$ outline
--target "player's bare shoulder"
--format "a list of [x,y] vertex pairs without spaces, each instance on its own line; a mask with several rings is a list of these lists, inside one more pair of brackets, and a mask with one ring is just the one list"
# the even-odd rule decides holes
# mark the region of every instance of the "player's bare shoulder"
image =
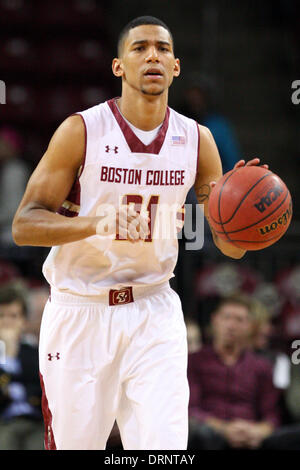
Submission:
[[61,124],[60,127],[62,130],[70,133],[75,137],[81,138],[80,137],[84,136],[85,132],[85,127],[83,119],[81,115],[79,114],[73,114],[65,119]]
[[198,124],[199,130],[199,145],[198,168],[197,181],[202,180],[207,178],[217,180],[222,176],[222,168],[221,161],[218,149],[213,136],[210,130],[205,126]]
[[65,119],[56,130],[51,139],[46,153],[51,157],[54,158],[58,155],[61,163],[65,161],[71,166],[79,168],[84,158],[86,145],[86,131],[83,119],[81,115],[74,114]]
[[215,142],[214,139],[214,138],[209,128],[205,126],[198,123],[198,125],[200,136],[200,141],[207,143],[211,143],[211,144]]
[[15,217],[14,226],[16,227],[20,219],[19,214],[23,213],[37,207],[56,212],[68,195],[74,182],[79,169],[84,161],[86,141],[85,130],[85,126],[81,117],[77,115],[72,115],[63,121],[54,133],[45,152],[31,176],[28,182],[25,193],[17,211]]

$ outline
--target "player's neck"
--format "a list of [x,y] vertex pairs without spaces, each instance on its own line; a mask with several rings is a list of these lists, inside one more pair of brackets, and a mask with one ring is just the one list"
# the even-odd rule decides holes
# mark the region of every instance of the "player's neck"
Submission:
[[134,126],[142,130],[149,131],[155,129],[164,121],[166,113],[168,96],[165,94],[153,97],[143,96],[139,93],[131,97],[132,93],[122,93],[122,97],[116,101],[122,115]]

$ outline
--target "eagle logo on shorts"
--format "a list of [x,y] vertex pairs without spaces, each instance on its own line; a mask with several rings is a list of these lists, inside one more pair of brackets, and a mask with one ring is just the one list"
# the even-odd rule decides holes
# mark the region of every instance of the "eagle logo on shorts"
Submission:
[[119,302],[117,303],[122,303],[126,302],[126,301],[128,298],[128,294],[125,290],[125,292],[121,292],[117,293],[116,298],[116,300]]
[[129,288],[125,288],[118,290],[110,290],[109,295],[109,305],[113,306],[114,305],[125,304],[133,302],[132,287],[127,287]]

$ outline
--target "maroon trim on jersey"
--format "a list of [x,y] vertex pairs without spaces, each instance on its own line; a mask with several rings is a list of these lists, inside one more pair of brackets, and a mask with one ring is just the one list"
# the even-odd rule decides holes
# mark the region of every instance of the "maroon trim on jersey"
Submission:
[[75,116],[75,115],[80,117],[84,125],[85,133],[85,147],[83,159],[80,173],[78,176],[79,179],[84,169],[85,164],[86,160],[87,146],[87,129],[86,125],[85,120],[81,114],[77,113],[74,113],[70,116]]
[[116,103],[116,98],[111,99],[107,101],[107,102],[123,133],[127,143],[132,153],[140,153],[159,154],[165,139],[166,133],[168,129],[170,110],[168,106],[165,117],[165,118],[156,138],[148,145],[146,145],[142,142],[140,140],[132,130],[121,114]]
[[54,438],[52,427],[52,415],[50,410],[48,404],[47,396],[46,396],[44,383],[42,374],[40,373],[39,373],[41,389],[42,389],[42,410],[44,421],[44,445],[46,450],[56,450],[56,444]]
[[57,212],[57,213],[66,217],[74,217],[78,216],[78,212],[72,211],[68,209],[61,206]]
[[[80,184],[79,180],[79,176],[77,176],[72,187],[70,192],[66,199],[68,201],[79,206],[80,206],[81,187]],[[63,215],[67,217],[74,217],[78,216],[78,212],[72,211],[61,206],[57,212],[61,215]]]
[[[69,117],[74,116],[80,116],[84,125],[85,133],[85,147],[84,154],[80,171],[77,175],[69,194],[66,199],[68,201],[79,206],[80,206],[81,192],[81,187],[79,179],[83,172],[86,160],[87,146],[87,130],[85,121],[82,115],[74,113]],[[78,213],[64,208],[65,207],[61,206],[58,211],[59,214],[69,217],[73,217],[78,216]]]
[[197,152],[196,165],[196,173],[195,180],[196,180],[198,172],[199,163],[200,147],[200,132],[198,123],[196,122],[198,138]]
[[79,179],[81,177],[79,176],[78,175],[71,189],[70,193],[67,198],[67,200],[79,206],[80,206],[81,187]]

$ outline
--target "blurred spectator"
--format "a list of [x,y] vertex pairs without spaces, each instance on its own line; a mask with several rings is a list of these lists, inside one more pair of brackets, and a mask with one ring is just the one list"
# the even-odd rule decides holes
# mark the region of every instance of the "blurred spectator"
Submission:
[[0,260],[0,285],[4,284],[17,279],[21,279],[22,277],[20,272],[17,266],[10,262],[5,260]]
[[[290,377],[291,381],[290,385],[286,391],[284,395],[285,404],[289,413],[290,418],[291,422],[300,423],[300,392],[299,394],[300,388],[300,368],[299,364],[291,364]],[[300,444],[299,447],[300,450]]]
[[284,300],[284,301],[279,320],[280,320],[281,334],[284,339],[289,342],[295,338],[299,338],[300,332],[300,264],[290,265],[289,267],[278,272],[275,278],[275,283],[280,295]]
[[12,221],[18,206],[24,193],[30,172],[26,163],[22,160],[23,146],[23,142],[21,137],[14,129],[7,127],[2,127],[0,130],[0,242],[4,250],[14,245],[11,230]]
[[300,400],[299,396],[300,384],[299,364],[293,364],[290,357],[283,352],[272,347],[273,329],[271,318],[267,311],[257,307],[254,311],[252,326],[251,343],[256,353],[261,354],[270,359],[273,364],[273,383],[275,387],[281,391],[280,402],[284,426],[278,429],[265,443],[265,449],[269,444],[270,448],[289,449],[295,449],[300,450]]
[[272,332],[272,325],[270,317],[267,310],[259,302],[255,302],[252,306],[251,326],[250,331],[250,339],[249,337],[250,346],[257,352],[264,352],[269,350],[269,346],[270,339]]
[[41,392],[39,380],[38,349],[23,341],[23,333],[26,322],[27,311],[26,292],[20,284],[11,283],[0,287],[0,339],[5,345],[5,360],[0,365],[0,449],[7,450],[36,450],[43,449],[43,425],[41,411]]
[[13,128],[9,127],[1,127],[0,130],[0,258],[13,263],[17,266],[23,277],[32,277],[41,278],[41,267],[44,260],[49,249],[42,247],[28,247],[30,246],[17,247],[14,242],[12,236],[12,222],[16,211],[23,196],[31,171],[30,167],[24,158],[24,144],[23,139],[19,133]]
[[212,102],[213,92],[211,83],[200,78],[192,82],[186,87],[184,95],[184,102],[178,111],[195,120],[200,124],[209,128],[213,136],[219,151],[222,162],[223,174],[232,169],[236,162],[242,158],[238,143],[234,132],[233,127],[227,118],[214,110],[214,106]]
[[265,440],[280,423],[279,394],[272,382],[272,365],[268,360],[253,353],[248,347],[249,337],[251,330],[251,304],[246,297],[240,296],[224,298],[212,315],[212,344],[205,344],[198,352],[189,355],[188,375],[190,386],[190,425],[189,448],[209,449],[260,448]]
[[272,347],[273,327],[271,319],[271,316],[266,308],[259,302],[255,301],[252,306],[252,310],[251,329],[249,345],[255,352],[269,359],[273,365],[273,383],[276,388],[284,390],[288,388],[290,384],[290,368],[291,362],[288,356],[282,352]]
[[197,300],[197,311],[203,342],[209,337],[211,311],[214,311],[219,299],[223,297],[231,296],[241,292],[252,296],[252,294],[260,284],[262,280],[261,274],[249,266],[244,264],[238,264],[232,261],[220,262],[214,262],[206,260],[201,269],[196,273],[195,280],[195,293]]
[[200,350],[202,346],[202,341],[201,330],[199,325],[196,320],[194,320],[191,318],[187,317],[186,319],[185,317],[185,322],[187,330],[188,352],[189,354],[194,353]]

